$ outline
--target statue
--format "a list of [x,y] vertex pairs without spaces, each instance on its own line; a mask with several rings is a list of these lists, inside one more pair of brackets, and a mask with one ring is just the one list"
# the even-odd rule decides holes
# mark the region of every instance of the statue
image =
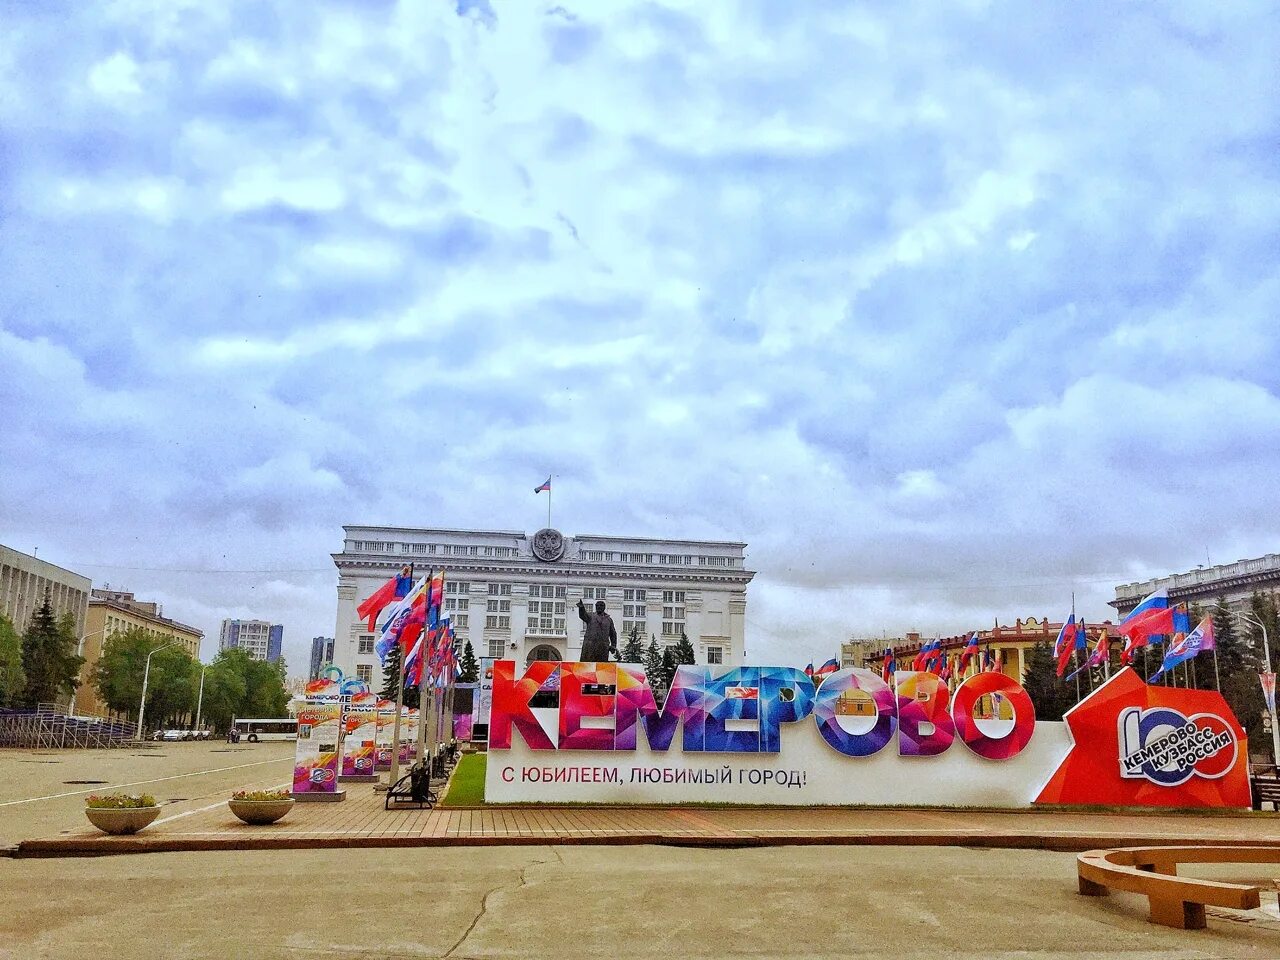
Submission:
[[580,655],[581,662],[606,662],[610,660],[610,652],[617,656],[617,635],[612,619],[607,613],[604,601],[600,600],[596,601],[594,613],[588,612],[580,598],[577,605],[579,618],[586,624],[586,628]]

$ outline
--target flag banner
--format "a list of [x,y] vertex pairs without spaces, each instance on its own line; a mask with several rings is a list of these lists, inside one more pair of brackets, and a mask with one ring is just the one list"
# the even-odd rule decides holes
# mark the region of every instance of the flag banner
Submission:
[[330,677],[309,682],[304,689],[305,704],[298,714],[298,731],[296,744],[293,783],[293,795],[297,797],[336,793],[338,788],[339,762],[339,743],[342,719],[341,672],[336,678]]
[[1057,661],[1057,677],[1062,678],[1070,660],[1077,652],[1086,648],[1083,627],[1083,623],[1077,623],[1073,612],[1063,624],[1055,641],[1054,650],[1054,655]]
[[1274,713],[1276,708],[1276,674],[1272,672],[1262,672],[1259,675],[1268,711]]
[[345,778],[374,776],[375,772],[377,727],[378,721],[378,697],[372,693],[366,692],[352,695],[344,710],[345,733],[343,743],[341,770],[340,776]]
[[377,619],[382,610],[397,600],[404,597],[411,591],[413,584],[413,564],[402,567],[401,573],[382,584],[374,593],[357,607],[357,616],[362,620],[367,620],[370,632],[375,629]]
[[[551,491],[551,478],[550,474],[544,483],[534,488],[535,494],[546,491],[547,492]],[[572,493],[571,489],[570,493]]]
[[1216,646],[1212,618],[1205,618],[1194,631],[1176,639],[1167,646],[1161,667],[1148,678],[1148,682],[1153,681],[1162,674],[1175,667],[1192,659],[1204,650],[1214,650]]

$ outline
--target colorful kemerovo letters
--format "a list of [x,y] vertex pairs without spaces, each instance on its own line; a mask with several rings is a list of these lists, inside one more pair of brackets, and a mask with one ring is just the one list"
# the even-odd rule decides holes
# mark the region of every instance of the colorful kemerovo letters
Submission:
[[[818,688],[802,671],[787,667],[737,667],[714,675],[710,666],[682,665],[677,669],[663,707],[659,708],[642,667],[632,664],[535,661],[517,678],[514,660],[494,663],[489,749],[510,749],[514,729],[532,750],[635,751],[641,729],[651,751],[667,752],[679,729],[684,752],[777,753],[781,747],[781,725],[798,722],[812,715],[823,740],[836,751],[852,757],[867,757],[885,748],[897,733],[901,756],[928,757],[944,753],[957,738],[976,755],[997,761],[1015,756],[1027,746],[1034,730],[1034,711],[1024,690],[1003,674],[979,674],[959,686],[953,699],[946,686],[932,673],[898,672],[895,691],[873,671],[854,667],[829,675]],[[1001,695],[1013,710],[1012,726],[996,731],[982,730],[972,714],[979,698]],[[553,737],[534,712],[533,699],[559,669],[558,713]]]

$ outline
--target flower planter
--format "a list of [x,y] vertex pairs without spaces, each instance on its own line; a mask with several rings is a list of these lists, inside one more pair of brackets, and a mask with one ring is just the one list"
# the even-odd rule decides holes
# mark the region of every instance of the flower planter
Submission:
[[91,823],[99,829],[109,834],[134,834],[152,823],[158,816],[160,809],[158,805],[147,807],[121,808],[86,808],[85,813]]
[[229,800],[228,804],[233,814],[245,823],[253,825],[265,825],[275,823],[286,815],[294,805],[294,800],[290,798],[285,799],[260,801],[254,800]]

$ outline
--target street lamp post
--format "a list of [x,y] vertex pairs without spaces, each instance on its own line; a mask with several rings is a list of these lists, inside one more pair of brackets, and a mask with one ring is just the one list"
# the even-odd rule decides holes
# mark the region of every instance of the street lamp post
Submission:
[[[1266,672],[1271,673],[1271,663],[1269,651],[1269,639],[1265,624],[1260,619],[1241,612],[1238,616],[1246,622],[1259,628],[1262,634],[1265,668]],[[1280,727],[1277,723],[1277,713],[1273,704],[1268,703],[1268,710],[1270,715],[1273,746],[1273,759],[1280,772]]]
[[207,665],[202,665],[201,675],[199,688],[197,712],[195,727],[198,736],[201,727],[202,704],[204,680],[207,669]]
[[[84,656],[84,646],[87,640],[100,634],[106,634],[106,627],[101,630],[94,631],[79,638],[77,646],[77,656]],[[75,715],[76,702],[78,691],[77,686],[77,692],[73,692],[71,696],[68,712],[73,716]]]
[[150,651],[147,657],[144,672],[144,678],[140,702],[136,739],[141,740],[143,736],[143,728],[145,705],[145,701],[149,679],[149,669],[151,658],[160,651],[179,644],[181,641],[176,640]]

